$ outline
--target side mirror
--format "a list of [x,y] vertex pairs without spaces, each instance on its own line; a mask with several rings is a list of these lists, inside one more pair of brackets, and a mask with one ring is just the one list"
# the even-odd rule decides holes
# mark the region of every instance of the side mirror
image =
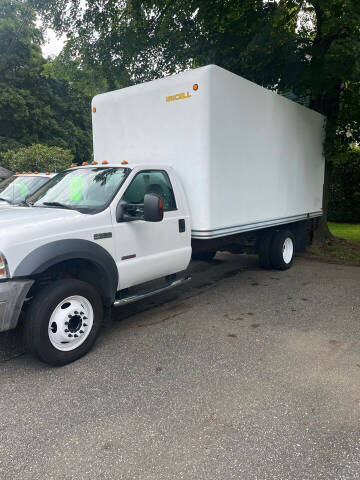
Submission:
[[144,220],[150,222],[159,222],[163,220],[163,201],[160,196],[152,193],[147,193],[144,198]]

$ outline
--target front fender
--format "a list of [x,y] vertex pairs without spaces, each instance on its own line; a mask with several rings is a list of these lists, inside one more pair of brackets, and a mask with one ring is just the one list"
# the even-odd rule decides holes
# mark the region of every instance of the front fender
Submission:
[[89,261],[97,267],[101,278],[99,278],[99,288],[106,303],[112,304],[115,298],[118,282],[118,272],[116,264],[113,258],[106,249],[95,243],[87,240],[79,239],[64,239],[46,244],[39,247],[34,250],[23,259],[17,267],[12,278],[23,277],[29,277],[41,274],[51,267],[62,262],[73,259],[79,259]]

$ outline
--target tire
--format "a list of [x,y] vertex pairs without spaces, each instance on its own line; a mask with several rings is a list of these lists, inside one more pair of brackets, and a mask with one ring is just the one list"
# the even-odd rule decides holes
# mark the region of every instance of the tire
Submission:
[[210,252],[205,252],[193,253],[192,256],[192,260],[205,261],[210,261],[215,257],[216,253],[216,251],[208,251]]
[[29,306],[23,327],[23,338],[26,349],[38,357],[44,362],[54,366],[60,366],[74,361],[86,354],[91,348],[100,332],[103,316],[103,305],[100,295],[92,285],[76,279],[62,279],[53,282],[40,290]]
[[295,238],[292,232],[288,231],[277,231],[274,236],[271,243],[270,254],[270,258],[272,265],[275,269],[281,270],[285,270],[290,268],[292,264],[294,256],[295,248]]
[[264,269],[270,269],[272,268],[272,264],[270,256],[270,252],[272,240],[275,232],[271,231],[267,231],[269,232],[264,232],[260,238],[258,246],[259,262],[260,266]]

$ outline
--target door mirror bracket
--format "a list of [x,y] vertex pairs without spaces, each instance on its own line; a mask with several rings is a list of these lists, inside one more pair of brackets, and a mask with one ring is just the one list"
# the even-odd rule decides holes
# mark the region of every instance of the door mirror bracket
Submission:
[[[163,201],[159,195],[151,193],[145,195],[143,204],[137,204],[129,203],[125,201],[120,201],[116,209],[116,220],[118,223],[123,222],[129,222],[139,220],[144,220],[148,222],[157,222],[162,221],[163,217]],[[142,217],[131,215],[131,209],[143,207],[144,213]]]

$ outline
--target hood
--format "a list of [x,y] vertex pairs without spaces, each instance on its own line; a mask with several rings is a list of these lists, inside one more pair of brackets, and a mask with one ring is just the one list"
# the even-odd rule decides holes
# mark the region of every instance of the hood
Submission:
[[53,236],[59,233],[63,233],[70,230],[74,230],[74,226],[81,228],[81,226],[88,216],[77,211],[57,208],[33,207],[21,207],[17,206],[16,208],[0,208],[0,249],[8,245],[20,244],[31,240]]

